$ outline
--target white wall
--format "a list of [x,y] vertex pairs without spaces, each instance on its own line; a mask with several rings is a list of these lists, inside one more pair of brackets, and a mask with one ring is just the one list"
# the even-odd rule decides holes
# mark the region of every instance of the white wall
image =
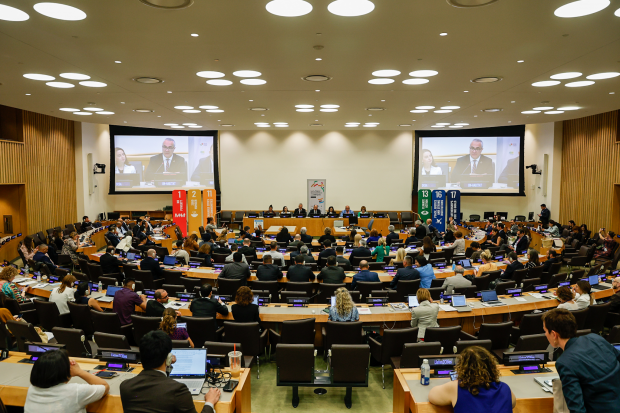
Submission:
[[356,212],[363,204],[370,210],[407,210],[411,208],[412,170],[412,149],[413,141],[411,132],[370,130],[318,131],[261,130],[257,131],[226,131],[220,133],[220,158],[222,210],[266,210],[271,203],[276,211],[287,205],[292,211],[301,201],[307,209],[306,179],[326,179],[326,205],[339,210],[348,204]]

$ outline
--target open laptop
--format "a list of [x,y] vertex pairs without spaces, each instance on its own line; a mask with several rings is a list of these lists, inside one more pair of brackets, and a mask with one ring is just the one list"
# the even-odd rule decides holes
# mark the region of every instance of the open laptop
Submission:
[[504,303],[499,300],[498,299],[497,294],[495,290],[486,290],[481,292],[481,294],[482,302],[489,305],[505,305]]
[[126,258],[128,262],[131,262],[136,260],[135,253],[129,252],[126,254]]
[[473,310],[467,305],[467,304],[465,295],[452,295],[452,307],[453,307],[459,312],[469,312]]
[[163,260],[163,264],[165,269],[167,269],[174,268],[174,267],[176,264],[176,257],[174,256],[166,255]]
[[117,291],[121,290],[124,287],[120,286],[110,286],[112,285],[108,286],[106,291],[106,295],[101,297],[97,297],[96,300],[102,302],[112,302]]
[[601,290],[605,290],[611,288],[609,287],[603,286],[599,284],[600,280],[599,275],[591,275],[588,277],[588,281],[592,289]]
[[411,308],[418,307],[419,305],[416,295],[410,295],[406,298],[408,298],[408,304],[409,308]]
[[472,269],[473,267],[470,259],[462,259],[457,262],[458,265],[462,266],[465,270]]
[[207,349],[172,349],[172,354],[176,357],[176,361],[172,366],[172,370],[170,374],[170,378],[187,386],[192,395],[197,395],[201,393],[206,377],[206,371]]

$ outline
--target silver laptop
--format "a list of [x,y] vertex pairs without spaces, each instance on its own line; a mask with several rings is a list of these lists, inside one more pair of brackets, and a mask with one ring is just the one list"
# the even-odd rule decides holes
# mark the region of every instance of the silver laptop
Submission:
[[114,298],[115,293],[123,288],[124,287],[118,286],[111,286],[111,285],[107,287],[105,296],[97,297],[96,300],[100,302],[112,302]]
[[172,349],[172,354],[176,357],[176,361],[172,366],[170,377],[176,381],[186,385],[192,395],[197,395],[201,393],[206,377],[206,371],[207,349],[193,349]]
[[459,312],[468,312],[472,311],[470,307],[467,304],[465,295],[452,295],[451,299],[452,303],[452,307],[453,307]]

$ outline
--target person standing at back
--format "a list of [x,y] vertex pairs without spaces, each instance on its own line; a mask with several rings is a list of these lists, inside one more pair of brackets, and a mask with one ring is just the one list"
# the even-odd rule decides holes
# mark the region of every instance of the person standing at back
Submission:
[[541,212],[538,216],[543,228],[547,228],[548,225],[550,221],[550,212],[547,208],[545,204],[541,204]]

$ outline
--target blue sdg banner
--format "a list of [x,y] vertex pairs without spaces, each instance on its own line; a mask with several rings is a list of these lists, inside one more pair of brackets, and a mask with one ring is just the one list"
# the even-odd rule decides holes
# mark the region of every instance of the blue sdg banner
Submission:
[[432,225],[440,232],[445,232],[445,213],[446,207],[445,203],[446,199],[446,192],[442,190],[433,190],[432,193]]
[[447,192],[447,205],[448,213],[447,217],[453,217],[456,224],[461,224],[460,220],[461,204],[461,195],[460,191],[456,190],[451,190]]

